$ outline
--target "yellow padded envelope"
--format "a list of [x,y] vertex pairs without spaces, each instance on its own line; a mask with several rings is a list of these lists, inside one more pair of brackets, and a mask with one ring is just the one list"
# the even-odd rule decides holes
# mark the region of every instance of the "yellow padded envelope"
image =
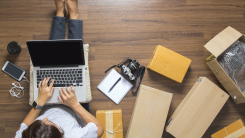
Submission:
[[96,117],[101,123],[104,128],[104,133],[101,138],[123,138],[123,132],[122,115],[122,110],[120,109],[116,109],[118,110],[97,110],[96,113]]
[[191,61],[191,60],[179,54],[164,47],[160,45],[157,45],[153,53],[152,57],[149,63],[148,64],[147,68],[152,70],[171,79],[176,81],[180,83],[182,82],[185,75],[190,65]]

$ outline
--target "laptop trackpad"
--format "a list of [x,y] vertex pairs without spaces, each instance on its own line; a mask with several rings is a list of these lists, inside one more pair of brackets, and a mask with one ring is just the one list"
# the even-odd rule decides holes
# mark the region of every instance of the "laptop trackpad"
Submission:
[[[85,86],[81,86],[83,87],[74,87],[77,99],[78,99],[78,102],[85,102],[86,100],[86,90]],[[50,103],[60,103],[60,101],[59,101],[57,96],[60,95],[59,89],[60,90],[63,88],[61,87],[55,87],[52,98],[47,102]]]

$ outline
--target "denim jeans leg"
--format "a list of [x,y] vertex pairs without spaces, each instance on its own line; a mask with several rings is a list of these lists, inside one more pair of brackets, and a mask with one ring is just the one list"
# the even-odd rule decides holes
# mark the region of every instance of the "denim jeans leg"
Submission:
[[90,112],[90,103],[89,102],[87,103],[80,103],[84,108],[85,109],[89,112]]
[[68,29],[69,27],[68,39],[83,39],[83,22],[84,21],[75,19],[71,19],[69,20],[68,21]]
[[50,40],[59,39],[65,39],[66,27],[66,18],[64,17],[54,16],[53,19],[52,23],[50,36]]

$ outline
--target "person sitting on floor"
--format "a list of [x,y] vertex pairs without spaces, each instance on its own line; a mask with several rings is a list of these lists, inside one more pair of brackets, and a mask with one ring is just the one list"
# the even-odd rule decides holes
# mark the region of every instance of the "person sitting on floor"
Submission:
[[[39,90],[38,97],[36,101],[40,107],[41,106],[44,106],[43,110],[32,108],[21,124],[19,129],[16,133],[15,138],[64,138],[62,137],[69,138],[95,138],[103,136],[104,131],[103,127],[99,121],[91,114],[81,106],[77,99],[74,88],[72,87],[63,88],[59,90],[60,94],[58,97],[59,101],[63,104],[53,105],[45,105],[49,101],[52,96],[54,90],[53,86],[54,80],[52,80],[50,86],[48,86],[48,82],[50,78],[46,78],[40,82],[38,86]],[[82,20],[78,20],[78,0],[54,0],[56,5],[57,12],[53,19],[51,30],[50,39],[65,39],[66,19],[64,16],[65,3],[69,13],[69,18],[68,22],[69,30],[68,39],[82,39],[82,30],[83,24]]]

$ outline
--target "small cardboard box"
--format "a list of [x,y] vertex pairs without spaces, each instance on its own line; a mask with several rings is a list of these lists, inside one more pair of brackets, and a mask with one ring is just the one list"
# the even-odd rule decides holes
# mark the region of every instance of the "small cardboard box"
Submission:
[[245,138],[245,128],[243,123],[241,119],[240,119],[235,122],[224,128],[217,132],[210,136],[213,138]]
[[157,45],[155,49],[151,58],[148,64],[147,68],[152,70],[171,79],[180,83],[182,82],[185,75],[188,69],[191,62],[191,60],[179,54],[164,47],[160,45]]
[[158,138],[162,137],[162,135],[164,128],[169,109],[173,94],[155,89],[144,85],[140,85],[140,90],[137,97],[132,115],[128,129],[127,133],[126,138]]
[[227,91],[235,102],[237,103],[235,104],[244,103],[245,103],[245,96],[240,90],[237,86],[229,76],[224,70],[218,62],[217,59],[220,55],[236,41],[239,40],[245,43],[245,36],[241,34],[241,33],[229,26],[228,27],[218,34],[212,39],[204,46],[207,50],[213,54],[213,56],[209,57],[207,60],[207,64],[219,81]]
[[104,128],[104,132],[105,131],[101,138],[123,138],[123,132],[122,115],[122,110],[120,109],[116,109],[118,110],[97,110],[96,113],[96,117],[101,123]]
[[210,125],[217,115],[228,99],[229,95],[205,77],[200,77],[186,96],[182,101],[177,108],[170,117],[166,127],[166,131],[173,135],[174,137],[181,138],[201,138]]

